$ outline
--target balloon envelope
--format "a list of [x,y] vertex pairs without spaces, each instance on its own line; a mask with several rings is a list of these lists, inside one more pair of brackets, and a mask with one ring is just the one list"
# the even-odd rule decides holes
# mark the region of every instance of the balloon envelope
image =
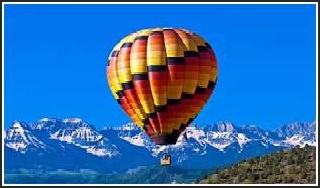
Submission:
[[217,62],[215,54],[210,45],[202,38],[194,33],[184,29],[170,28],[152,28],[138,31],[129,35],[121,40],[114,48],[108,59],[107,70],[107,78],[109,86],[114,97],[124,110],[138,126],[142,128],[157,145],[164,145],[175,144],[181,132],[194,120],[209,98],[215,87],[217,80]]

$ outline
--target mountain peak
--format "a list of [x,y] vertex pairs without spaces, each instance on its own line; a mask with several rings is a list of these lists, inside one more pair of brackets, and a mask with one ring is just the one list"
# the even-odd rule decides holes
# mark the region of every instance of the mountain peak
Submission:
[[81,129],[89,129],[95,131],[96,131],[95,127],[92,125],[86,122],[79,118],[66,118],[61,120],[62,129],[70,130]]
[[79,118],[66,118],[62,120],[64,123],[79,123],[83,122],[83,120]]
[[225,132],[234,132],[235,128],[234,124],[231,122],[225,121],[227,122],[221,121],[219,122],[218,122],[212,125],[209,125],[207,128],[212,131]]
[[15,121],[8,130],[6,130],[4,137],[5,141],[5,145],[10,148],[20,152],[25,153],[28,147],[43,148],[47,147],[46,146],[34,136],[31,129],[28,124],[22,122],[16,121]]
[[50,133],[50,138],[62,141],[64,141],[85,147],[93,145],[94,143],[98,141],[103,137],[92,125],[87,123],[81,119],[79,118],[68,118],[66,119],[60,120],[55,126],[53,130],[55,130]]
[[46,118],[43,118],[37,121],[40,122],[55,122],[59,119],[55,118],[50,118],[44,117]]
[[26,123],[17,121],[14,121],[10,128],[13,129],[29,129],[29,127]]
[[136,130],[140,130],[138,126],[134,123],[132,122],[130,122],[122,126],[121,126],[114,128],[118,130],[129,131]]
[[240,128],[247,130],[255,131],[259,131],[261,129],[259,127],[253,124],[248,124],[250,125],[244,125]]
[[304,136],[305,136],[311,133],[314,134],[315,134],[316,129],[316,125],[315,121],[313,122],[296,122],[285,124],[281,126],[277,129],[275,131],[278,135],[280,137],[291,137],[295,135],[296,134],[300,134]]

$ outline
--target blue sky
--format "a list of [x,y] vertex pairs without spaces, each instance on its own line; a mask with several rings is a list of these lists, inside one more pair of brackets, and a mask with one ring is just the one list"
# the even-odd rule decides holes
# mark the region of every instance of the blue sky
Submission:
[[136,30],[153,27],[181,27],[195,32],[206,39],[213,47],[218,58],[219,80],[214,93],[195,121],[196,124],[205,125],[219,121],[231,121],[238,125],[249,124],[256,124],[263,128],[272,129],[284,123],[296,121],[315,121],[316,114],[316,5],[209,5],[4,5],[5,14],[4,87],[4,123],[6,128],[15,120],[34,122],[43,117],[54,117],[58,118],[79,117],[91,123],[100,130],[104,126],[120,125],[131,121],[113,98],[107,84],[105,73],[106,59],[116,43],[125,36]]

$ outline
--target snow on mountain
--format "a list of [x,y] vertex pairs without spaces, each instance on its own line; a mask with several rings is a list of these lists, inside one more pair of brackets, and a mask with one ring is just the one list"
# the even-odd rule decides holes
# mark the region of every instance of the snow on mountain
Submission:
[[82,119],[78,118],[67,118],[62,120],[64,121],[62,122],[67,123],[83,123]]
[[[201,142],[201,140],[205,138],[206,137],[206,133],[203,129],[199,128],[198,128],[193,124],[191,124],[185,131],[188,139],[189,138],[193,138],[198,141]],[[180,136],[181,138],[183,137],[181,136]],[[182,138],[181,140],[183,140]]]
[[123,139],[129,142],[134,145],[139,146],[143,146],[141,147],[145,146],[146,140],[144,137],[145,137],[144,133],[142,132],[132,137],[128,136],[126,136],[120,137]]
[[87,152],[94,155],[111,157],[119,155],[118,148],[100,133],[91,125],[85,122],[78,118],[70,118],[68,119],[63,119],[59,129],[55,133],[50,134],[50,138],[53,139],[63,141],[80,147],[86,149]]
[[6,146],[19,152],[24,153],[29,149],[27,148],[39,148],[43,149],[47,147],[44,143],[39,140],[33,135],[32,130],[28,126],[26,123],[15,121],[7,131],[6,130],[4,136],[5,144]]
[[221,151],[228,146],[234,141],[234,139],[231,134],[230,132],[208,132],[206,142],[211,146],[220,150]]
[[134,131],[139,131],[141,130],[135,123],[131,122],[129,123],[128,123],[119,127],[115,127],[112,129],[123,131],[129,131],[127,132]]
[[301,135],[297,134],[296,134],[291,137],[286,137],[286,139],[284,140],[278,141],[279,144],[284,146],[288,145],[289,146],[298,146],[303,147],[307,144],[312,146],[316,146],[316,142],[313,138],[312,140],[305,139],[305,137]]
[[218,123],[210,125],[209,124],[206,128],[205,126],[206,133],[205,137],[206,137],[204,140],[206,144],[219,150],[220,151],[224,151],[224,149],[233,144],[236,144],[240,146],[241,149],[243,145],[244,145],[251,141],[246,135],[246,130],[245,128],[243,129],[235,126],[233,123],[229,122],[218,122]]
[[94,129],[94,127],[85,122],[78,118],[63,119],[63,120],[45,118],[40,120],[37,124],[33,125],[34,130],[35,129],[42,130],[49,130],[49,134],[51,139],[53,139],[63,141],[84,147],[90,146],[91,145],[102,138],[102,136],[99,132]]
[[[290,147],[295,146],[316,145],[315,122],[307,123],[294,123],[284,125],[274,131],[263,130],[254,125],[236,126],[230,122],[220,122],[203,127],[192,124],[188,126],[178,139],[176,145],[162,146],[157,146],[148,136],[145,132],[134,123],[130,123],[117,127],[109,127],[99,131],[89,124],[78,118],[59,119],[53,118],[43,118],[37,122],[29,125],[25,123],[15,122],[5,133],[5,146],[23,154],[28,150],[46,149],[48,147],[68,147],[68,145],[75,147],[91,156],[95,156],[99,158],[118,159],[122,159],[127,158],[122,155],[130,155],[136,152],[155,158],[159,158],[165,151],[169,152],[175,160],[176,163],[181,164],[189,161],[191,163],[195,159],[201,162],[205,159],[210,162],[215,157],[214,163],[219,163],[223,162],[225,158],[232,161],[242,157],[246,157],[273,150],[277,148]],[[53,141],[56,145],[52,145]],[[183,135],[185,132],[186,138]],[[134,160],[139,161],[139,159]]]
[[305,123],[297,122],[293,122],[295,123],[291,123],[283,125],[274,131],[278,136],[279,138],[275,142],[276,145],[291,146],[295,146],[300,145],[298,146],[304,147],[306,144],[314,146],[316,145],[316,123],[314,122],[303,122]]
[[304,144],[303,139],[305,137],[297,135],[296,135],[294,136],[293,136],[289,138],[287,138],[284,142],[290,145],[295,145],[304,146],[305,142]]
[[[302,146],[306,144],[313,145],[315,144],[315,136],[313,136],[314,140],[309,139],[305,140],[301,139],[297,140],[296,136],[282,139],[272,132],[263,130],[254,125],[245,125],[241,127],[237,127],[230,122],[220,122],[204,127],[198,127],[194,124],[192,124],[186,128],[185,132],[187,136],[188,140],[184,140],[183,133],[179,137],[176,144],[168,146],[168,151],[181,151],[195,152],[200,155],[206,154],[206,149],[211,147],[221,152],[223,152],[232,145],[238,146],[238,153],[242,152],[243,147],[247,144],[254,141],[265,147],[269,147],[270,145],[280,147],[286,147],[298,145]],[[121,138],[136,146],[144,147],[150,150],[153,156],[157,156],[162,153],[165,147],[163,146],[157,146],[150,140],[146,134],[137,127],[134,123],[131,123],[115,129],[120,131],[119,136]],[[192,149],[188,148],[192,144]],[[313,127],[315,127],[314,123]]]
[[31,124],[31,126],[33,129],[37,129],[40,130],[44,129],[48,130],[53,128],[57,126],[57,123],[59,123],[59,119],[53,118],[44,118],[40,119],[37,123],[33,124]]
[[252,140],[248,138],[244,135],[246,134],[240,133],[238,133],[237,136],[237,140],[240,146],[241,147],[247,143],[251,141]]
[[[90,126],[87,124],[82,124],[78,125],[70,124],[73,126],[65,126],[49,136],[53,139],[56,139],[61,141],[65,141],[69,143],[77,144],[83,146],[88,146],[100,139],[102,138],[102,135],[96,131]],[[78,121],[77,124],[79,123]]]
[[141,147],[145,147],[149,149],[151,149],[155,146],[154,145],[146,133],[139,128],[135,123],[129,123],[122,126],[113,129],[118,131],[118,137],[129,142],[130,144]]
[[[45,131],[48,135],[49,134],[51,139],[54,139],[71,143],[77,144],[84,145],[87,143],[94,142],[98,140],[102,137],[100,133],[97,132],[93,126],[83,121],[79,118],[68,118],[64,119],[50,118],[43,118],[38,121],[38,122],[31,124],[32,129],[35,130]],[[78,142],[82,142],[83,143],[78,143]]]
[[[252,130],[250,129],[248,131],[247,127],[236,127],[233,123],[229,122],[218,122],[218,123],[205,127],[206,133],[206,137],[205,142],[209,145],[219,150],[220,151],[222,151],[229,146],[234,143],[240,146],[241,149],[245,144],[246,144],[252,140],[252,139],[248,138],[247,134],[252,134]],[[257,128],[252,126],[251,128],[256,129],[254,128]]]
[[116,156],[121,155],[118,150],[118,147],[114,144],[110,143],[110,140],[106,138],[103,138],[99,140],[95,145],[87,147],[86,151],[91,154],[103,157],[105,157],[105,156],[110,158]]
[[302,135],[305,137],[311,138],[315,136],[316,126],[316,122],[305,122],[303,123],[299,122],[295,122],[293,123],[289,123],[282,126],[275,130],[274,132],[277,133],[280,138],[291,137],[295,135],[296,134]]
[[[36,134],[44,140],[56,140],[64,142],[85,149],[87,153],[98,156],[109,157],[113,157],[119,155],[118,148],[110,140],[105,137],[100,133],[91,125],[83,121],[79,118],[68,118],[64,119],[50,118],[41,118],[38,122],[30,124],[30,126],[24,123],[24,127],[23,130],[29,133],[35,132]],[[44,142],[38,141],[42,143]],[[35,136],[32,137],[35,138]]]

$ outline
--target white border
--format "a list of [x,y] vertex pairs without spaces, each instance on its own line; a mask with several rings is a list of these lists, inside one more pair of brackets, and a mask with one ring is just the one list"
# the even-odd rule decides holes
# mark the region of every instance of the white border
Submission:
[[315,2],[2,2],[5,4],[318,4]]
[[2,158],[2,185],[4,185],[4,132],[5,134],[4,127],[4,3],[2,3],[2,36],[2,123],[2,138],[1,142]]
[[316,143],[317,141],[316,148],[316,185],[318,185],[319,178],[318,175],[318,158],[319,156],[318,152],[319,152],[318,148],[318,144],[319,140],[318,133],[319,129],[318,131],[318,49],[319,51],[318,46],[318,3],[316,3]]
[[[316,140],[318,143],[318,125],[317,127],[318,119],[318,3],[316,2],[2,2],[2,126],[2,139],[4,138],[4,5],[7,4],[315,4],[316,6]],[[316,144],[316,153],[317,157],[316,162],[316,184],[4,184],[4,141],[2,140],[2,182],[2,186],[55,186],[59,185],[62,186],[129,186],[127,185],[134,186],[169,186],[167,185],[174,186],[235,186],[239,185],[244,186],[269,186],[273,185],[280,186],[318,186],[318,144]]]

